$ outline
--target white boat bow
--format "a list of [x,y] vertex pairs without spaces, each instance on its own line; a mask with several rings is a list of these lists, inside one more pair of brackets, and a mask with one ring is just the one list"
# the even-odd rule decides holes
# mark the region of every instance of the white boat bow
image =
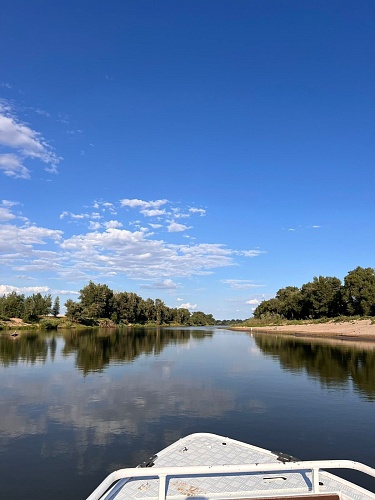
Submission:
[[110,474],[86,500],[133,500],[181,500],[188,497],[202,500],[215,499],[261,499],[265,498],[302,499],[317,497],[321,500],[375,500],[375,494],[353,483],[327,472],[326,469],[350,469],[359,471],[375,478],[375,469],[361,463],[347,460],[299,461],[287,461],[293,458],[286,455],[273,452],[214,434],[201,433],[189,435],[172,444],[143,464],[135,468],[121,469]]

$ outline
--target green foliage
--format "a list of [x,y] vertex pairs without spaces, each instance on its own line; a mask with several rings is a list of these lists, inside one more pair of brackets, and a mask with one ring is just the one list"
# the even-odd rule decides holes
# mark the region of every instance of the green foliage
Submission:
[[51,311],[54,317],[57,317],[60,312],[60,304],[59,297],[57,296],[54,301],[53,306]]
[[274,322],[277,317],[289,320],[309,320],[318,319],[325,320],[333,317],[358,315],[359,317],[375,315],[375,270],[371,268],[364,268],[358,267],[346,275],[343,286],[339,279],[335,277],[314,277],[313,281],[305,284],[300,288],[289,286],[278,291],[276,297],[262,302],[254,312],[254,319]]
[[145,300],[133,292],[118,292],[116,293],[109,289],[107,285],[97,284],[91,282],[80,291],[79,301],[76,302],[70,299],[65,303],[66,311],[66,315],[69,320],[86,325],[110,324],[133,325],[214,325],[216,322],[212,315],[207,315],[201,312],[196,312],[191,315],[188,309],[182,308],[170,308],[160,299],[153,300],[149,298]]
[[24,309],[22,319],[27,322],[34,322],[38,320],[40,316],[46,315],[50,314],[51,310],[52,302],[51,294],[43,296],[39,293],[31,295],[24,300]]
[[357,268],[349,272],[344,281],[345,285],[344,295],[347,301],[347,306],[349,314],[368,315],[375,315],[375,270],[371,268],[365,268],[357,267]]
[[301,316],[304,317],[318,318],[327,317],[337,317],[345,308],[342,298],[342,287],[341,282],[338,278],[332,277],[328,277],[318,276],[320,278],[314,277],[313,282],[310,282],[302,286],[301,291]]
[[189,324],[193,326],[215,325],[216,321],[215,320],[211,314],[206,314],[200,311],[199,311],[192,313]]
[[88,285],[83,288],[80,292],[80,300],[82,308],[85,310],[87,317],[92,318],[109,318],[113,308],[113,292],[107,285],[97,284],[97,285],[90,281]]
[[0,297],[0,316],[8,318],[21,318],[28,322],[34,322],[38,320],[40,316],[47,315],[51,312],[52,299],[50,294],[43,296],[39,293],[26,297],[22,294],[18,294],[15,292]]
[[46,330],[53,330],[58,328],[60,322],[58,319],[52,318],[47,318],[40,320],[39,325],[41,329]]

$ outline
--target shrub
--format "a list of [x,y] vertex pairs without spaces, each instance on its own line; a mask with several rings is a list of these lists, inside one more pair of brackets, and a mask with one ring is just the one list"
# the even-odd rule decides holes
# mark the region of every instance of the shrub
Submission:
[[58,319],[55,319],[52,318],[48,319],[42,319],[39,324],[41,329],[44,330],[50,330],[57,329],[60,322]]

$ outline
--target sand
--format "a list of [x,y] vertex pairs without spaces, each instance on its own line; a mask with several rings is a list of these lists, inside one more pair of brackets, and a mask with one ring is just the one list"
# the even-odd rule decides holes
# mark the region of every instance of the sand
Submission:
[[305,336],[310,337],[342,338],[355,340],[358,339],[375,340],[375,324],[371,324],[371,320],[354,320],[356,321],[334,323],[334,322],[315,324],[289,325],[280,326],[258,327],[248,328],[250,327],[235,327],[236,330],[243,330],[257,332],[279,333]]

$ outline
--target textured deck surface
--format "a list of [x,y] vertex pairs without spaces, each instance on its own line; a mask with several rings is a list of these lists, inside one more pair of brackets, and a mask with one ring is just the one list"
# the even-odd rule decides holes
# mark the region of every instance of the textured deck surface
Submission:
[[[280,495],[308,495],[311,491],[311,471],[298,470],[263,474],[255,473],[189,477],[183,476],[172,478],[167,482],[167,500],[178,500],[188,497],[194,497],[202,499],[215,498],[232,498],[259,497]],[[263,449],[211,434],[194,434],[180,440],[159,453],[154,460],[155,467],[177,467],[207,465],[233,465],[263,463],[279,463],[277,455]],[[104,498],[108,500],[123,500],[127,499],[154,500],[158,497],[158,480],[154,478],[133,478],[129,480],[121,480]],[[375,499],[372,495],[366,496],[364,491],[354,491],[350,484],[328,473],[321,473],[322,486],[321,493],[343,491],[352,499],[358,500]]]

